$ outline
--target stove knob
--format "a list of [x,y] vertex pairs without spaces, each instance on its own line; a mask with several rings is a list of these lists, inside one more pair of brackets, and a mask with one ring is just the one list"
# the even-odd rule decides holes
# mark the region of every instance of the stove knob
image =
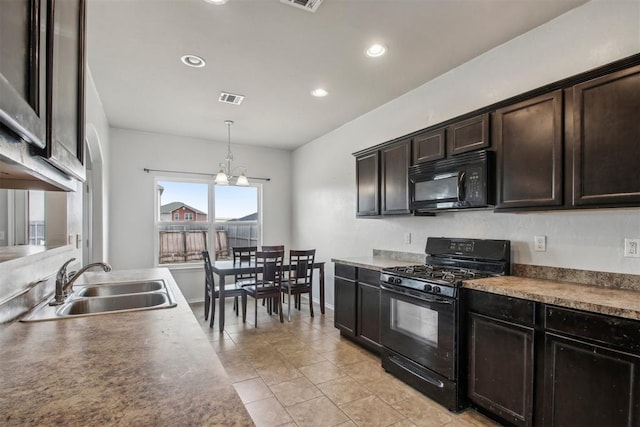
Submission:
[[427,292],[431,292],[432,290],[432,286],[433,285],[428,284],[424,285],[424,291]]
[[434,286],[433,289],[433,293],[438,294],[441,292],[441,288],[438,286]]
[[398,277],[396,277],[394,283],[396,284],[400,284],[402,281],[402,279]]

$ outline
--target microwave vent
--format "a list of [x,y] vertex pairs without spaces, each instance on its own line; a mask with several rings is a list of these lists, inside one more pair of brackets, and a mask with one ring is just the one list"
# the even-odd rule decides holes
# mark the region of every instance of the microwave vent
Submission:
[[315,12],[321,4],[323,0],[279,0],[283,3],[311,12]]

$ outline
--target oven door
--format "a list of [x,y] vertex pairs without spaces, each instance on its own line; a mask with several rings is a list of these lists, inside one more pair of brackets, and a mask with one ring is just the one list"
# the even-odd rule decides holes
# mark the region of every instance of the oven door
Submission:
[[430,295],[383,283],[381,295],[381,345],[445,377],[454,380],[455,376],[456,326],[457,300]]

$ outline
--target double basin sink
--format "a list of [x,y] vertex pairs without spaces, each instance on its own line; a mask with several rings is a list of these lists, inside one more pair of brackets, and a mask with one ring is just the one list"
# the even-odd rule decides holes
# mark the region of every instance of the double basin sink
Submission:
[[74,317],[116,313],[175,307],[176,303],[164,279],[157,280],[148,280],[104,283],[78,286],[74,286],[74,292],[69,296],[64,304],[57,306],[49,306],[47,302],[42,303],[20,321],[27,322],[61,319]]

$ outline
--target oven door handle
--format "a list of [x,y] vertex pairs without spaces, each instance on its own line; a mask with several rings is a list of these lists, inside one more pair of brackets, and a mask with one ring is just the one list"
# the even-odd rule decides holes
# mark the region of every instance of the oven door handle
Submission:
[[401,296],[416,298],[420,300],[425,302],[445,305],[453,305],[455,300],[446,299],[442,298],[434,297],[428,294],[421,295],[417,295],[414,293],[408,293],[382,282],[380,286],[384,290]]
[[444,383],[437,379],[427,377],[417,370],[412,368],[409,364],[403,363],[400,359],[393,355],[389,356],[389,361],[390,361],[401,368],[410,371],[414,375],[427,382],[439,388],[444,388]]
[[463,171],[461,171],[458,176],[457,187],[457,198],[458,202],[464,202],[466,197],[465,193],[465,189],[466,173]]

